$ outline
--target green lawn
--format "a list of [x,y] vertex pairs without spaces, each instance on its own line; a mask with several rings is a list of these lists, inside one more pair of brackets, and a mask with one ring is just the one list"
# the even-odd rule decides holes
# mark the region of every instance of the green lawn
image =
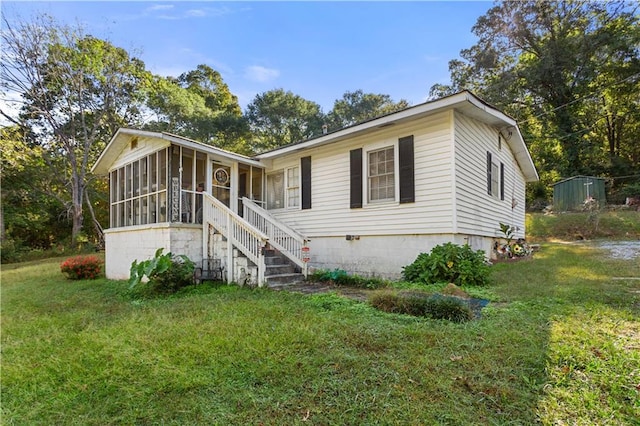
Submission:
[[105,280],[67,282],[59,271],[60,259],[2,266],[2,425],[216,424],[226,425],[429,424],[638,424],[640,412],[640,281],[614,278],[640,277],[640,261],[611,261],[591,247],[562,244],[544,244],[534,260],[492,266],[493,285],[486,291],[493,299],[481,320],[459,324],[381,313],[363,304],[331,294],[311,296],[230,286],[206,286],[171,298],[138,300],[126,293],[127,283]]

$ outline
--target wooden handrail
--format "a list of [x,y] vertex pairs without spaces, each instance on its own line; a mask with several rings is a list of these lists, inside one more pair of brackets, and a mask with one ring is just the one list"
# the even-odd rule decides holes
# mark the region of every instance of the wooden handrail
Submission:
[[301,268],[303,274],[306,278],[308,274],[307,260],[304,248],[308,248],[309,239],[286,225],[280,222],[267,211],[259,206],[250,199],[243,197],[242,201],[244,208],[243,214],[248,223],[268,236],[269,244]]
[[[225,205],[217,199],[206,193],[203,193],[203,226],[205,227],[209,224],[213,225],[227,240],[228,245],[227,256],[227,281],[233,281],[233,257],[232,253],[234,247],[241,252],[258,267],[258,286],[264,286],[266,266],[264,258],[264,250],[269,240],[268,236],[231,210]],[[206,245],[203,245],[203,251],[206,250]]]

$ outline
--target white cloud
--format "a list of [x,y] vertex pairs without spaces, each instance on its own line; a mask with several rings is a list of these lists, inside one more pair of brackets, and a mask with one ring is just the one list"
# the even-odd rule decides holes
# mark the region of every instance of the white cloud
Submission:
[[254,65],[246,68],[244,75],[246,79],[257,82],[267,82],[275,79],[280,76],[280,71],[276,69],[272,69],[260,66]]
[[152,12],[160,10],[166,11],[174,8],[174,5],[161,4],[157,4],[147,8],[145,11],[148,12]]
[[207,12],[205,10],[199,9],[191,9],[186,12],[186,16],[189,17],[203,17],[207,16]]

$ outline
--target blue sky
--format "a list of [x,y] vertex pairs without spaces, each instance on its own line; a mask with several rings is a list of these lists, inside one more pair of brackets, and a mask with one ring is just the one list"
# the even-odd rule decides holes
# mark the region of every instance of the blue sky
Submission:
[[141,58],[149,70],[156,74],[177,76],[203,63],[219,71],[244,108],[259,93],[277,88],[283,88],[321,105],[325,113],[331,109],[334,101],[346,92],[361,89],[367,92],[388,94],[395,100],[406,99],[412,104],[423,103],[433,83],[449,83],[448,61],[459,57],[460,50],[472,46],[477,41],[470,28],[494,3],[486,1],[357,2],[216,2],[147,1],[127,2],[70,1],[20,2],[2,1],[2,12],[11,18],[16,15],[28,20],[35,13],[43,12],[53,16],[60,22],[83,25],[87,33],[107,40]]

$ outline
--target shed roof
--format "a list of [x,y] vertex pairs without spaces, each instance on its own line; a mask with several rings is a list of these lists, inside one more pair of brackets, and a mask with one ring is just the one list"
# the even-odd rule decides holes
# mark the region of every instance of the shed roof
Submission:
[[601,177],[589,176],[581,175],[577,175],[559,181],[552,184],[552,186],[553,186],[570,181],[576,179],[580,178],[584,178],[596,180],[601,180],[605,181],[606,179]]
[[257,167],[264,168],[265,165],[246,156],[228,151],[209,145],[187,138],[164,132],[156,132],[125,128],[120,128],[107,144],[104,150],[101,154],[92,168],[92,172],[99,175],[103,175],[108,173],[111,166],[118,158],[124,149],[128,146],[130,139],[134,136],[159,139],[178,145],[194,149],[234,161],[239,162]]
[[427,102],[376,118],[326,134],[299,142],[291,144],[257,155],[256,159],[270,159],[310,148],[338,142],[355,136],[374,132],[381,128],[422,118],[440,112],[453,109],[480,121],[496,127],[501,130],[510,130],[512,137],[505,142],[510,146],[527,182],[536,181],[540,178],[515,120],[468,91],[464,91],[459,93],[432,101]]

